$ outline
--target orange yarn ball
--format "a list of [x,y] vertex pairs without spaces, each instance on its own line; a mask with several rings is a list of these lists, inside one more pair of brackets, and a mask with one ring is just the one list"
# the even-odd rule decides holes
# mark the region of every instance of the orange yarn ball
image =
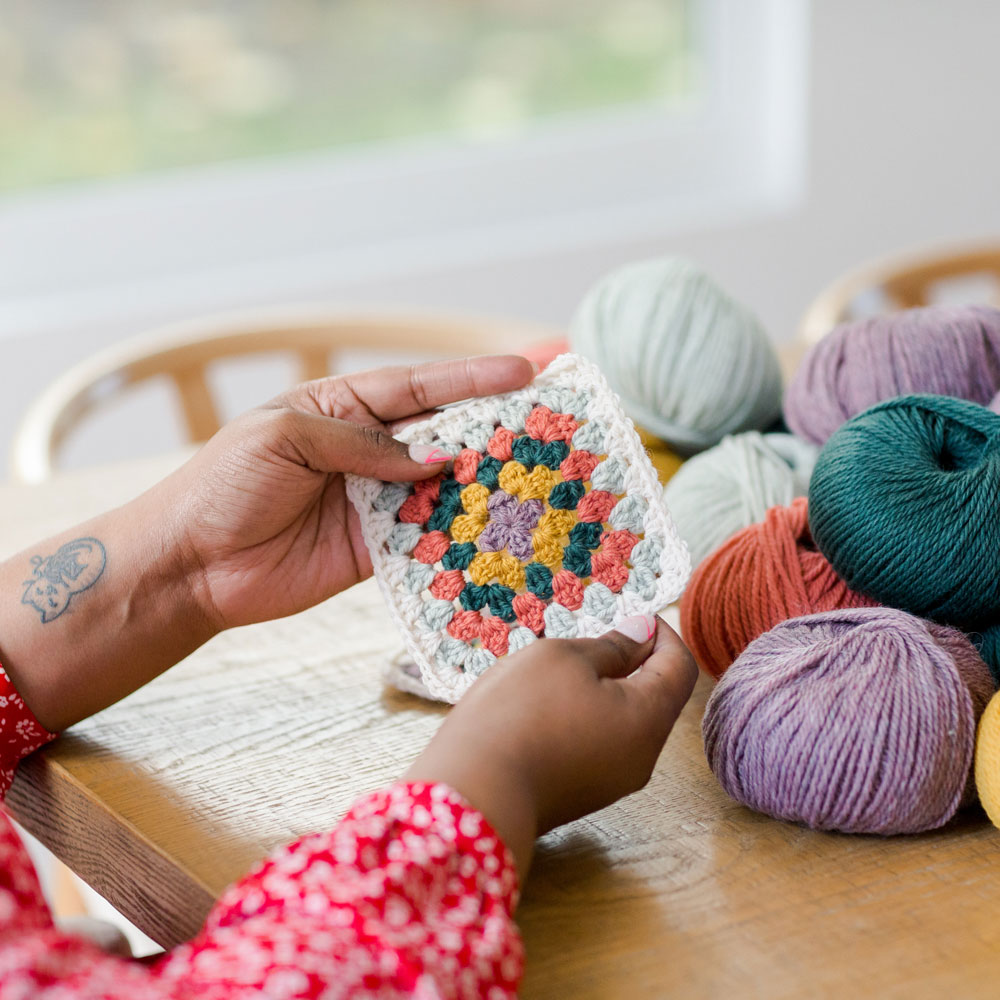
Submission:
[[809,614],[845,608],[878,606],[876,602],[848,588],[813,544],[808,525],[806,497],[802,497],[785,507],[771,507],[762,523],[754,524],[728,539],[697,566],[681,602],[681,633],[702,669],[718,679],[750,642],[784,620]]

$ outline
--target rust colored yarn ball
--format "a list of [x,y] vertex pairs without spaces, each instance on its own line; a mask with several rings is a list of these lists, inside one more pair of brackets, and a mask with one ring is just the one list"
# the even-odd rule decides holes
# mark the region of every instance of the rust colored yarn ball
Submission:
[[683,596],[680,609],[681,632],[701,669],[718,679],[752,641],[786,619],[846,608],[879,606],[877,602],[849,589],[814,545],[809,531],[807,499],[803,497],[786,506],[771,507],[763,522],[752,525],[727,540],[699,564]]

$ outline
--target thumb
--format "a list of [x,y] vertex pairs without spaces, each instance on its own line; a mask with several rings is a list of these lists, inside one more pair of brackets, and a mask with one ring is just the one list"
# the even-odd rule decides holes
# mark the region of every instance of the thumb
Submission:
[[691,654],[675,631],[663,621],[659,620],[653,648],[637,673],[627,678],[624,683],[636,693],[663,727],[664,736],[669,732],[681,710],[691,696],[698,674],[698,669]]
[[452,456],[432,445],[407,445],[393,437],[387,430],[378,426],[367,426],[311,413],[293,412],[284,438],[296,451],[302,464],[317,471],[329,473],[346,472],[391,481],[420,480],[437,473]]
[[635,615],[621,621],[613,631],[591,641],[597,645],[599,652],[595,660],[598,677],[624,678],[638,669],[650,654],[652,647],[652,640],[656,633],[656,617],[649,615]]

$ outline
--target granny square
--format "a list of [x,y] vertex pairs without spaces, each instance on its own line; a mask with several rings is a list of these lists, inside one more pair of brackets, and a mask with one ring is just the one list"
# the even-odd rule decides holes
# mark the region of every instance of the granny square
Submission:
[[430,695],[453,703],[497,659],[541,637],[593,637],[604,633],[626,616],[656,613],[679,597],[690,573],[689,555],[662,500],[662,488],[632,424],[598,369],[580,356],[565,354],[556,359],[526,388],[509,394],[466,401],[407,427],[397,436],[404,441],[438,445],[454,459],[438,476],[416,483],[390,483],[348,475],[347,494],[357,510],[380,588]]

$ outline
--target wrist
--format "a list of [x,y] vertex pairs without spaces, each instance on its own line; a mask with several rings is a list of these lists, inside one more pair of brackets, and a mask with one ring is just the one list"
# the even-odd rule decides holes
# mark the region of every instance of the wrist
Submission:
[[175,627],[181,630],[195,649],[224,629],[215,608],[206,580],[205,566],[187,530],[189,516],[183,502],[176,503],[169,490],[162,495],[156,492],[172,483],[169,479],[122,509],[127,518],[128,530],[148,533],[137,554],[134,572],[138,589],[159,605],[159,620],[148,623],[157,635],[160,628]]
[[153,526],[155,548],[158,554],[156,570],[178,608],[184,608],[186,619],[201,637],[202,643],[228,627],[214,601],[205,559],[200,548],[192,537],[191,525],[197,522],[199,514],[195,462],[189,462],[133,502],[138,517]]
[[[118,509],[33,546],[0,565],[0,637],[2,661],[18,691],[45,729],[57,732],[124,697],[205,642],[216,631],[193,594],[190,556],[176,527],[176,514],[153,490]],[[25,601],[25,582],[32,574],[41,594],[54,570],[62,564],[66,573],[55,585],[61,603],[48,608],[34,593]]]
[[513,856],[522,884],[530,867],[538,826],[537,810],[530,788],[517,767],[504,761],[502,756],[493,756],[487,763],[477,754],[455,754],[447,747],[440,749],[435,738],[402,777],[405,782],[441,783],[449,786],[483,815],[500,837]]

